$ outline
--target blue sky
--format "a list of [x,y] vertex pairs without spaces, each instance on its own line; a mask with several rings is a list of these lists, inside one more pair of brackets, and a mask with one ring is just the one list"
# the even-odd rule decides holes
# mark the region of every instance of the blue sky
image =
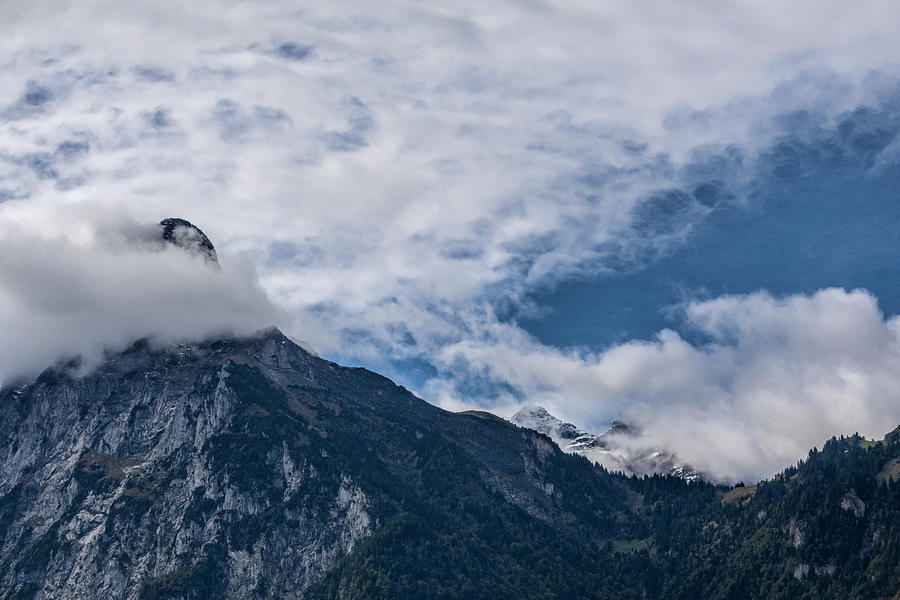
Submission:
[[[619,416],[638,424],[646,438],[716,473],[747,479],[775,472],[830,435],[857,431],[874,437],[899,420],[900,284],[895,238],[900,150],[900,8],[893,2],[794,2],[607,4],[592,2],[454,2],[438,7],[405,2],[199,2],[4,3],[0,5],[0,324],[0,380],[40,369],[61,354],[99,355],[145,334],[169,341],[247,331],[273,323],[328,358],[381,371],[435,404],[451,409],[482,408],[507,416],[524,403],[538,403],[585,428],[600,429]],[[152,224],[172,215],[200,224],[216,245],[224,268],[219,275],[151,243]]]
[[[602,277],[576,279],[533,293],[534,302],[553,310],[522,325],[544,343],[552,345],[585,345],[601,348],[634,338],[648,339],[665,326],[680,329],[677,308],[684,300],[748,293],[763,289],[779,295],[814,292],[824,287],[865,288],[877,296],[882,310],[891,316],[900,313],[900,247],[896,244],[900,212],[900,168],[886,161],[875,166],[884,151],[897,137],[900,114],[896,97],[887,96],[884,106],[850,111],[829,127],[815,123],[815,116],[802,113],[779,118],[783,128],[771,147],[765,149],[748,182],[741,186],[729,186],[727,180],[716,186],[703,182],[678,194],[716,194],[715,208],[693,227],[682,243],[659,256],[614,270]],[[660,201],[649,228],[664,229],[684,203]],[[698,176],[709,172],[699,167]]]

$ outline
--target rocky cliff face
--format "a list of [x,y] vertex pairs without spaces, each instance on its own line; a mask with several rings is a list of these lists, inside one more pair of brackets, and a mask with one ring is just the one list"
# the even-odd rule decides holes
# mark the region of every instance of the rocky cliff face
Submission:
[[362,369],[345,368],[312,356],[273,329],[257,338],[158,349],[144,341],[110,358],[89,374],[78,374],[78,364],[59,365],[34,380],[3,388],[0,399],[0,598],[158,598],[163,597],[302,598],[328,569],[416,503],[436,513],[459,510],[447,505],[451,499],[512,510],[553,527],[572,523],[598,534],[617,528],[613,508],[624,504],[624,493],[586,462],[566,457],[543,437],[514,427],[490,414],[451,414],[427,404],[383,378]]
[[268,417],[298,420],[287,412],[288,397],[265,398],[272,379],[309,358],[275,334],[253,343],[188,346],[160,353],[143,344],[104,363],[98,371],[80,379],[61,369],[50,370],[33,383],[6,390],[0,397],[1,491],[6,519],[0,566],[3,586],[13,596],[35,591],[40,598],[131,597],[193,576],[204,560],[228,566],[202,583],[234,597],[251,597],[265,576],[267,594],[296,598],[335,559],[372,531],[367,497],[352,478],[321,466],[327,450],[310,451],[316,440],[278,436],[278,426],[247,432],[253,421]]

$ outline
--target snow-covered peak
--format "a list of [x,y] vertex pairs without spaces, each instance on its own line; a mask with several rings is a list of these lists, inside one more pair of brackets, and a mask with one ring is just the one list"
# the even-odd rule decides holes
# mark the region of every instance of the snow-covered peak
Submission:
[[543,407],[535,405],[530,405],[521,409],[511,416],[509,420],[515,424],[549,436],[562,447],[574,444],[585,444],[596,436],[581,431],[572,423],[564,422],[551,414]]
[[543,407],[535,405],[531,405],[522,408],[508,419],[513,423],[549,436],[565,452],[580,454],[612,471],[618,471],[630,475],[670,474],[688,480],[698,479],[702,476],[690,466],[680,463],[675,455],[660,448],[649,447],[641,438],[637,429],[626,423],[616,420],[607,431],[600,434],[593,434],[582,431],[573,424],[560,420]]
[[531,405],[522,408],[511,416],[510,421],[517,425],[531,429],[547,435],[559,428],[560,426],[565,425],[562,421],[550,414],[543,406]]

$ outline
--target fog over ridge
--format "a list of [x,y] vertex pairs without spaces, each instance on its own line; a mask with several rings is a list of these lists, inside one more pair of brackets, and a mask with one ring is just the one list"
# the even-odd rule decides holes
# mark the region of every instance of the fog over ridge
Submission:
[[33,206],[5,209],[0,215],[0,325],[0,381],[36,373],[63,356],[82,356],[89,366],[103,356],[104,351],[120,349],[140,338],[151,337],[162,343],[189,341],[219,335],[246,335],[283,319],[283,314],[270,303],[257,281],[254,267],[245,257],[231,256],[217,269],[203,255],[163,242],[159,223],[141,223],[123,214],[91,208],[76,205],[48,212]]

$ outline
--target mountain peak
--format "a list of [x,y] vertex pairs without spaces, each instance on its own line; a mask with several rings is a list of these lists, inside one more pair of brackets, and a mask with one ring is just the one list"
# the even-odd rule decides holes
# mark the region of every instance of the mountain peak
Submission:
[[161,236],[164,241],[194,253],[200,253],[211,263],[218,265],[217,253],[214,246],[210,240],[199,227],[184,219],[171,217],[164,219],[159,223],[162,230]]
[[520,409],[510,417],[510,421],[524,427],[527,423],[548,421],[546,422],[559,422],[559,419],[550,414],[545,407],[537,405],[526,405]]
[[564,452],[580,454],[612,471],[619,471],[629,475],[672,474],[687,480],[699,479],[701,475],[690,466],[680,463],[674,455],[662,449],[642,446],[638,441],[639,430],[632,425],[615,419],[609,429],[602,434],[593,434],[581,430],[573,424],[558,419],[543,407],[535,405],[527,405],[511,416],[509,420],[515,424],[549,436]]

